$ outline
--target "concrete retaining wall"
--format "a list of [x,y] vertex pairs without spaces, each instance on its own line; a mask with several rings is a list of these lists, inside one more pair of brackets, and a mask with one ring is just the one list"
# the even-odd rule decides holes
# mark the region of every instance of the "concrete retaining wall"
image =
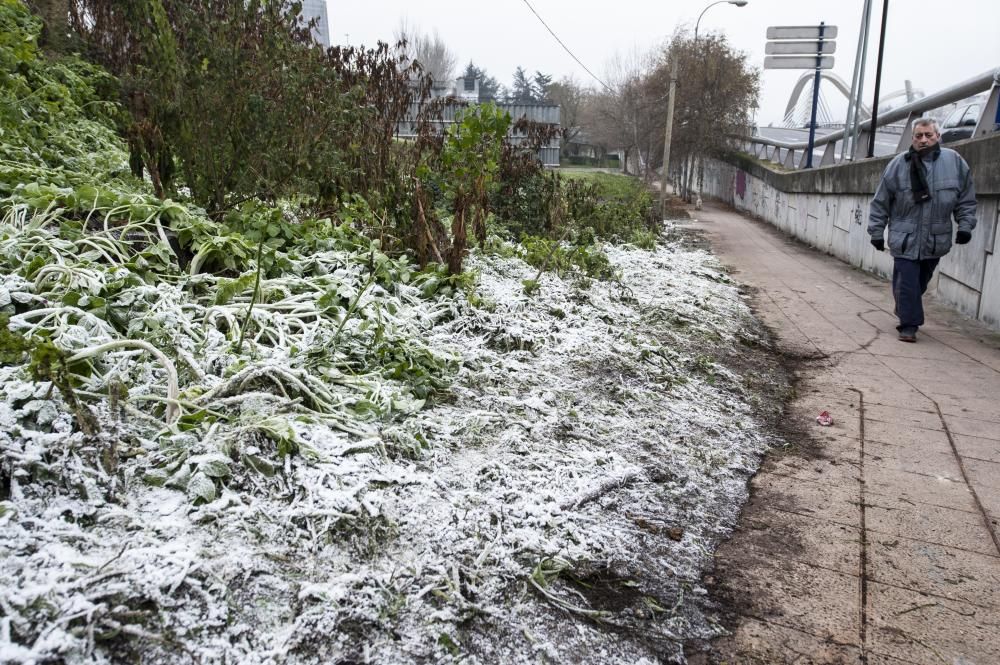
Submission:
[[[716,198],[771,224],[816,248],[862,269],[887,277],[891,276],[892,260],[887,252],[877,252],[871,247],[867,233],[868,207],[880,177],[890,157],[795,172],[781,172],[746,155],[734,155],[726,161],[713,160],[706,163],[703,194]],[[1000,329],[1000,260],[997,233],[1000,211],[1000,140],[999,136],[953,144],[972,167],[977,189],[978,223],[970,243],[955,247],[941,262],[937,275],[930,288],[940,300],[996,329]]]

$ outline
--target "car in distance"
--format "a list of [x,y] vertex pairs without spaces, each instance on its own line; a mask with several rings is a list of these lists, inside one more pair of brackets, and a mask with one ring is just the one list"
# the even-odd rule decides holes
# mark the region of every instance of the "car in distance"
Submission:
[[941,143],[948,143],[970,138],[975,130],[979,120],[981,109],[981,103],[970,103],[957,107],[945,120],[941,126]]

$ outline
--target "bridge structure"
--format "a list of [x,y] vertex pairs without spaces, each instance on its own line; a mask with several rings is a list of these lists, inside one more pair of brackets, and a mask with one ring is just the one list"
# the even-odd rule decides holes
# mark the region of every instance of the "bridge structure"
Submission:
[[[794,84],[785,110],[782,124],[786,127],[803,127],[808,125],[813,86],[815,78],[813,71],[805,71]],[[908,103],[924,97],[924,90],[913,87],[908,80],[904,88],[881,96],[879,101],[880,113],[891,109],[890,103],[902,97]],[[828,83],[827,90],[831,84],[835,91],[841,93],[846,101],[851,97],[850,85],[836,73],[829,70],[822,70],[820,74],[822,80]],[[826,97],[821,89],[819,97],[819,107],[818,118],[822,120],[819,124],[828,126],[839,123],[830,112]],[[859,102],[858,112],[861,119],[871,118],[871,108],[863,102]]]
[[[862,106],[860,113],[859,134],[850,152],[844,150],[845,140],[849,138],[845,129],[824,130],[815,142],[814,158],[818,158],[821,167],[859,159],[864,156],[871,133],[876,132],[876,156],[905,150],[911,142],[913,121],[931,112],[980,93],[988,92],[984,110],[972,135],[973,139],[983,137],[1000,129],[1000,115],[997,110],[1000,99],[1000,66],[931,95],[917,97],[917,91],[902,90],[882,99],[889,99],[908,94],[915,99],[893,109],[879,112],[877,127],[871,127],[871,108]],[[763,160],[774,162],[792,170],[805,168],[808,143],[785,134],[777,134],[770,128],[761,128],[753,135],[739,139],[743,151]],[[807,83],[805,74],[794,86],[786,110],[786,119],[795,109]],[[839,90],[844,91],[847,85],[838,77],[824,73],[823,76]],[[884,128],[893,124],[898,131],[893,137]],[[891,142],[895,142],[895,149],[890,149]]]

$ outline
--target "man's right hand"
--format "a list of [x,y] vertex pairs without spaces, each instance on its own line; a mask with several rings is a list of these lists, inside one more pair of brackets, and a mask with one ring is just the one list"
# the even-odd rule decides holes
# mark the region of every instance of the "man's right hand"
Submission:
[[885,247],[884,240],[883,238],[876,238],[872,237],[870,241],[872,246],[879,251],[884,251]]

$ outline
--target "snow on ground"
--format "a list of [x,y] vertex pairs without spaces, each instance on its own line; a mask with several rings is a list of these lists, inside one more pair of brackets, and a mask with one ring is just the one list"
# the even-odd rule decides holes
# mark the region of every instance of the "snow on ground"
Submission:
[[[234,396],[242,416],[293,428],[299,450],[258,474],[230,474],[231,436],[222,424],[198,439],[179,430],[157,443],[139,436],[139,416],[102,435],[130,442],[115,474],[93,474],[100,446],[71,431],[71,416],[46,387],[18,381],[8,367],[0,377],[0,452],[14,479],[0,508],[0,662],[201,662],[205,663],[460,662],[536,662],[623,663],[683,661],[682,641],[718,634],[699,581],[719,540],[732,526],[768,437],[755,415],[762,406],[739,366],[725,367],[726,360],[763,341],[746,305],[711,255],[670,240],[654,251],[615,247],[605,248],[622,279],[612,283],[542,275],[538,294],[526,295],[522,283],[537,272],[517,259],[475,255],[468,266],[480,274],[473,302],[456,297],[444,319],[415,306],[396,309],[396,325],[411,332],[433,355],[456,362],[451,388],[421,410],[397,393],[396,418],[353,425],[314,418],[277,418],[269,393]],[[192,503],[190,481],[187,493],[149,482],[148,457],[168,457],[183,448],[209,480],[204,502]],[[260,429],[236,429],[245,465],[267,465]],[[115,407],[103,404],[102,423]]]

